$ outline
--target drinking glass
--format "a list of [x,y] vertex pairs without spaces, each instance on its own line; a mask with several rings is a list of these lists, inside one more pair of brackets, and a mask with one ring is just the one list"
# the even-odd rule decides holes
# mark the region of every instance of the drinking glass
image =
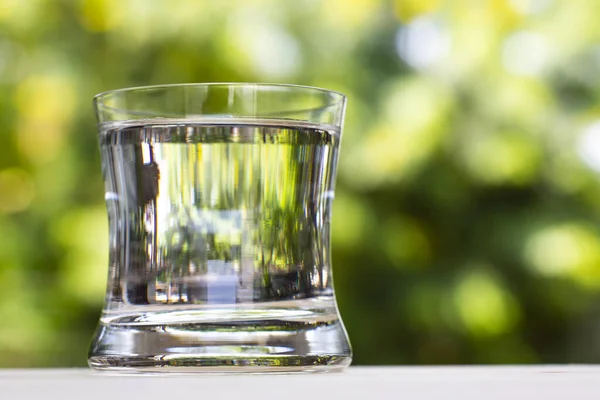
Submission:
[[345,368],[351,361],[350,345],[336,305],[332,281],[330,246],[331,209],[346,98],[340,93],[317,88],[280,84],[222,83],[216,84],[183,84],[120,89],[95,96],[109,226],[109,270],[105,304],[89,355],[89,366],[101,370],[164,372],[228,371],[275,372],[326,371]]

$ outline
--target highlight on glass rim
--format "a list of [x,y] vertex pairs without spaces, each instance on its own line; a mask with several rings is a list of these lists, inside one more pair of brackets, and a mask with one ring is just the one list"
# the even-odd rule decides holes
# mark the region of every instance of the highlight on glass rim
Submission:
[[[234,353],[247,369],[260,358],[247,355],[261,350],[261,368],[271,368],[277,363],[341,368],[350,362],[350,342],[353,366],[384,365],[600,363],[600,113],[598,0],[516,0],[472,1],[462,0],[196,1],[138,0],[0,1],[0,283],[0,368],[88,367],[88,358],[102,369],[121,365],[109,354],[150,354],[153,340],[180,354],[190,354],[187,344],[140,331],[148,340],[146,349],[124,344],[131,328],[165,325],[160,319],[175,309],[186,323],[201,317],[188,311],[197,305],[256,304],[229,314],[203,315],[220,330],[230,317],[249,332],[267,313],[269,329],[290,329],[278,337],[296,338],[234,346],[235,338],[210,343],[186,360],[196,365],[201,359],[214,366]],[[195,82],[257,82],[234,90],[173,92],[168,100],[159,91],[142,100],[134,92],[109,99],[119,89]],[[249,100],[266,83],[327,89],[284,98],[281,90]],[[91,99],[99,92],[106,103],[96,117]],[[166,111],[160,122],[139,111]],[[339,92],[348,98],[346,111],[339,110]],[[141,356],[130,368],[151,368]],[[114,338],[115,348],[102,344],[102,338]],[[170,338],[188,335],[180,330],[168,333]]]

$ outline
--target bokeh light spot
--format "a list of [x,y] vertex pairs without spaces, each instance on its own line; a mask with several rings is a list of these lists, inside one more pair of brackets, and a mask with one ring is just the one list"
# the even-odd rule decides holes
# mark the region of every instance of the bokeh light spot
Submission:
[[65,130],[61,125],[45,124],[41,121],[28,119],[19,122],[17,126],[17,145],[21,153],[27,157],[33,164],[45,164],[55,159],[59,154],[64,142]]
[[[548,121],[557,113],[556,101],[549,87],[543,84],[540,80],[530,77],[518,77],[514,75],[503,74],[481,88],[480,103],[490,117],[498,120],[511,121],[511,124],[519,125],[533,132],[541,131],[548,132]],[[494,96],[489,96],[489,93],[494,93]]]
[[21,1],[19,0],[1,0],[0,3],[0,19],[6,19],[10,16],[11,16],[14,11],[14,10]]
[[26,32],[38,23],[42,13],[46,0],[30,0],[26,1],[18,0],[0,0],[0,21],[4,21],[5,25],[22,32]]
[[80,13],[81,20],[86,29],[91,31],[100,32],[112,30],[116,28],[122,19],[122,14],[120,11],[122,7],[121,3],[124,2],[117,0],[83,0]]
[[291,35],[275,20],[252,10],[244,9],[233,14],[229,23],[231,40],[239,53],[243,54],[249,65],[257,74],[274,79],[284,78],[298,72],[303,64],[299,46],[295,38]]
[[579,155],[585,164],[594,170],[600,172],[600,122],[595,122],[586,128],[580,135],[577,146],[577,150]]
[[409,24],[398,29],[396,36],[396,49],[398,54],[407,64],[416,69],[424,69],[436,63],[449,53],[450,47],[450,38],[449,34],[443,26],[437,21],[429,17],[424,17],[415,20]]
[[516,301],[510,293],[503,286],[496,277],[482,270],[475,270],[462,277],[455,288],[454,297],[454,303],[464,326],[475,337],[491,337],[505,334],[513,330],[520,317],[520,311]]
[[56,157],[66,135],[69,131],[68,126],[71,122],[75,110],[76,100],[75,86],[71,79],[63,76],[43,75],[33,75],[23,80],[17,87],[15,94],[15,101],[19,114],[17,130],[17,143],[20,151],[35,163],[44,163]]
[[32,75],[20,82],[15,91],[15,100],[19,113],[25,117],[55,123],[61,123],[71,118],[76,104],[76,99],[75,86],[71,79],[65,76],[43,75]]
[[514,10],[522,14],[536,14],[540,13],[544,11],[552,4],[552,0],[509,0],[510,4]]
[[528,32],[518,32],[507,38],[504,44],[502,57],[503,63],[506,69],[511,72],[518,75],[535,76],[544,72],[551,56],[551,48],[545,37],[539,34]]
[[600,286],[600,238],[596,232],[581,224],[572,223],[552,225],[536,231],[528,238],[525,248],[525,257],[531,269],[542,276],[555,277],[564,277],[569,278],[584,286],[595,287]]
[[329,1],[322,2],[324,17],[338,28],[345,29],[355,29],[361,25],[371,20],[372,16],[379,7],[382,2],[381,0],[327,0]]
[[355,152],[346,158],[344,172],[352,176],[351,184],[362,187],[372,187],[391,182],[400,182],[414,175],[433,153],[440,143],[446,131],[444,123],[451,109],[451,97],[443,88],[424,78],[415,78],[396,82],[391,85],[384,102],[385,124],[373,127],[371,131],[362,141],[361,145],[351,149]]
[[71,295],[75,296],[88,303],[96,303],[101,302],[106,286],[106,279],[108,268],[108,225],[106,215],[106,210],[102,207],[79,209],[66,214],[53,224],[52,232],[55,240],[70,250],[62,266],[63,275],[61,282],[65,291]]
[[11,169],[0,170],[0,213],[6,213],[6,214],[18,212],[25,210],[30,206],[35,195],[35,188],[32,180],[30,176],[25,170],[17,168],[9,168]]
[[471,175],[480,182],[491,184],[525,184],[534,179],[538,171],[541,158],[540,150],[532,140],[525,134],[506,132],[474,135],[467,140],[463,147],[466,165]]

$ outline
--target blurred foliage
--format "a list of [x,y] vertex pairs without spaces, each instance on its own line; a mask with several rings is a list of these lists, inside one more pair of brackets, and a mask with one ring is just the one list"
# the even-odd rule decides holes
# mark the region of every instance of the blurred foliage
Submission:
[[118,87],[165,83],[227,81],[268,81],[315,85],[342,91],[349,99],[333,218],[333,260],[339,304],[354,347],[356,364],[600,362],[600,81],[597,77],[600,66],[599,0],[395,0],[200,1],[196,0],[0,0],[0,279],[0,366],[84,366],[85,354],[102,305],[107,267],[107,226],[91,96]]

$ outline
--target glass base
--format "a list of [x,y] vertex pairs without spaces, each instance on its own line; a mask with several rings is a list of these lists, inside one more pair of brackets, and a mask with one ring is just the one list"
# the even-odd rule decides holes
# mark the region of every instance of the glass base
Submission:
[[[113,319],[101,322],[90,351],[89,364],[93,369],[117,372],[167,372],[184,373],[207,372],[322,372],[340,370],[350,365],[351,352],[345,331],[336,313],[309,313],[301,318],[273,319],[274,314],[261,310],[259,319],[232,319],[224,318],[208,321],[205,313],[182,312],[153,314],[147,313]],[[156,324],[160,320],[170,322]],[[280,318],[282,310],[277,310]]]

